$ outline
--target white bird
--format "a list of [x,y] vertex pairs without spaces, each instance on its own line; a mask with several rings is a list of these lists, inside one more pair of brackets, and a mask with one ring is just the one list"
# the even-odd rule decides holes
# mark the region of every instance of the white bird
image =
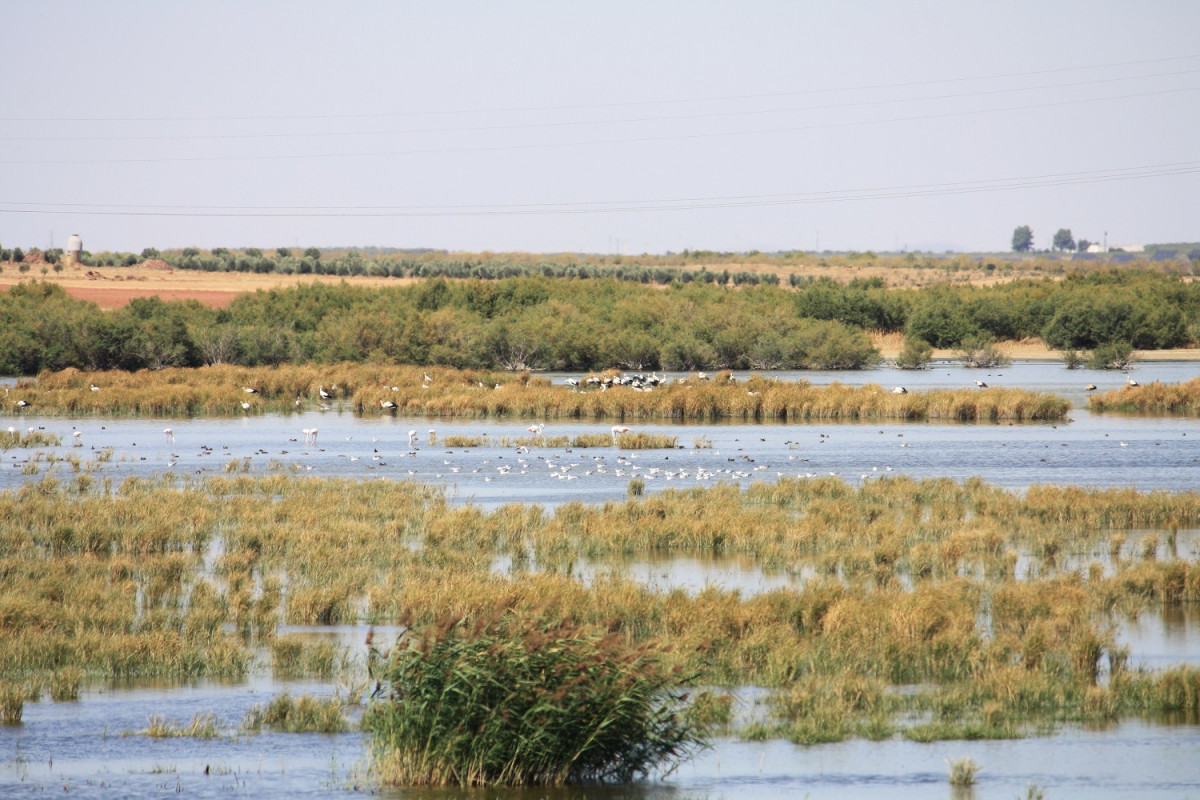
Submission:
[[380,403],[381,407],[386,410],[393,410],[397,408],[397,404],[390,400],[381,400]]
[[317,436],[318,428],[307,428],[301,430],[305,437],[304,442],[306,445],[311,444],[315,445]]
[[424,382],[427,383],[431,383],[433,379],[429,376],[427,372],[425,372],[424,375]]
[[1139,384],[1135,379],[1131,378],[1127,379],[1127,384],[1132,387],[1136,387],[1140,385]]
[[75,445],[80,446],[81,444],[80,439],[81,435],[82,435],[80,431],[76,430],[72,434],[75,440]]
[[408,430],[408,443],[410,447],[415,446],[417,437],[417,430]]
[[980,388],[988,388],[988,384],[981,380],[975,380],[975,385]]
[[90,385],[90,390],[94,392],[99,391],[100,387],[96,385],[94,383]]
[[251,404],[250,403],[246,401],[242,401],[240,405],[242,406],[243,411],[247,411],[251,408]]
[[532,425],[527,428],[527,431],[535,434],[540,435],[543,431],[546,423],[540,423],[536,425]]
[[258,392],[257,388],[243,386],[243,392],[250,394],[257,394]]
[[23,399],[16,402],[17,408],[26,408],[30,406],[29,402]]
[[626,426],[612,426],[610,430],[612,437],[613,443],[617,445],[619,434],[630,432],[630,428]]
[[332,395],[324,389],[323,385],[319,385],[319,396],[324,400],[328,400],[332,398]]
[[171,444],[175,444],[175,439],[172,428],[163,428],[163,432],[167,440]]
[[1089,384],[1085,387],[1088,392],[1095,391],[1098,387],[1094,384]]
[[896,386],[892,391],[893,394],[907,394],[908,390],[902,386]]

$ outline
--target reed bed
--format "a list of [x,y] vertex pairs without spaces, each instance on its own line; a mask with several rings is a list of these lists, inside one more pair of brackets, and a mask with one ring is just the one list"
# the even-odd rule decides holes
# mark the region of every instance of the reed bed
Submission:
[[1091,395],[1088,400],[1088,409],[1098,412],[1134,412],[1160,414],[1191,415],[1200,414],[1200,377],[1178,384],[1165,384],[1157,381],[1147,385],[1126,386],[1100,394]]
[[[237,474],[99,483],[82,474],[68,480],[45,478],[0,495],[0,683],[5,687],[50,686],[52,697],[99,677],[243,675],[263,652],[281,675],[343,676],[363,667],[346,653],[279,633],[280,623],[410,623],[422,631],[446,618],[480,620],[503,610],[515,621],[571,620],[655,652],[662,665],[709,687],[760,685],[778,691],[770,722],[750,734],[808,741],[830,736],[937,738],[1023,735],[1063,721],[1101,721],[1131,714],[1197,714],[1195,672],[1139,673],[1112,635],[1113,620],[1149,609],[1200,602],[1200,564],[1176,542],[1182,531],[1200,527],[1200,494],[1038,486],[1018,494],[974,480],[884,478],[857,486],[829,477],[677,489],[595,505],[565,503],[553,514],[514,502],[491,511],[449,504],[441,491],[416,483]],[[693,593],[649,588],[626,577],[628,560],[663,556],[744,557],[766,569],[797,575],[792,586],[748,596],[714,587]],[[586,583],[574,574],[584,559],[597,568]],[[923,687],[900,695],[895,686]]]
[[[1064,419],[1070,404],[1060,397],[1016,389],[942,390],[898,394],[874,384],[852,387],[837,383],[823,387],[756,377],[744,382],[690,379],[671,383],[647,392],[620,385],[607,390],[579,391],[527,373],[487,373],[429,368],[342,364],[248,368],[225,366],[133,372],[83,372],[72,369],[39,375],[36,381],[19,381],[19,395],[41,414],[128,416],[231,416],[270,413],[304,413],[327,408],[349,409],[361,414],[399,414],[447,418],[519,417],[536,419],[651,420],[772,420],[795,422],[816,420],[1049,421]],[[6,413],[17,413],[14,406],[1,409]]]

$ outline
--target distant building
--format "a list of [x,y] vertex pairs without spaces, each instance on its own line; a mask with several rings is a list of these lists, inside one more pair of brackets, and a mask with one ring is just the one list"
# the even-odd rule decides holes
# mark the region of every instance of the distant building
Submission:
[[68,238],[63,258],[63,262],[65,266],[79,266],[82,262],[82,238],[77,234],[71,234]]

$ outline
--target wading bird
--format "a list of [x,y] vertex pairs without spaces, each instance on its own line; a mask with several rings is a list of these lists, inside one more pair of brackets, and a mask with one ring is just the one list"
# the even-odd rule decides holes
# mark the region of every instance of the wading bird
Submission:
[[907,394],[908,390],[902,386],[896,386],[892,391],[893,394]]
[[1127,385],[1131,387],[1136,387],[1140,385],[1136,380],[1131,377],[1127,381]]
[[988,384],[981,380],[975,380],[975,385],[980,388],[988,388]]
[[96,385],[94,383],[90,385],[90,390],[94,392],[99,391],[100,387]]
[[175,443],[175,439],[172,428],[163,428],[163,432],[166,438],[168,443],[173,444]]
[[257,394],[258,392],[257,388],[243,386],[243,391],[248,394]]
[[1085,387],[1087,392],[1095,391],[1098,387],[1094,384],[1089,384]]
[[332,398],[332,394],[323,389],[325,388],[321,384],[319,387],[319,396],[324,400],[328,400]]
[[532,425],[527,428],[527,431],[537,435],[540,435],[543,431],[546,423],[540,423],[536,425]]
[[389,410],[394,410],[397,408],[397,404],[390,400],[381,400],[380,403],[382,409]]
[[614,445],[618,443],[618,435],[629,432],[630,428],[626,426],[612,426],[610,430]]
[[248,412],[251,407],[251,403],[243,400],[240,404],[244,412]]
[[417,437],[417,430],[408,430],[408,443],[410,447],[415,446]]

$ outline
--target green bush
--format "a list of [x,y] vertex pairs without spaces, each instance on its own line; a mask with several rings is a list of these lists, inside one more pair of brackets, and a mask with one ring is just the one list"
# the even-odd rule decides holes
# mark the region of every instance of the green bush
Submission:
[[552,785],[600,781],[624,782],[684,759],[702,746],[702,728],[686,713],[685,698],[672,690],[679,677],[663,666],[654,648],[632,644],[626,637],[584,628],[569,622],[543,625],[505,615],[473,621],[447,620],[403,637],[393,650],[382,681],[382,696],[369,707],[362,724],[372,737],[372,756],[378,779],[385,785]]

